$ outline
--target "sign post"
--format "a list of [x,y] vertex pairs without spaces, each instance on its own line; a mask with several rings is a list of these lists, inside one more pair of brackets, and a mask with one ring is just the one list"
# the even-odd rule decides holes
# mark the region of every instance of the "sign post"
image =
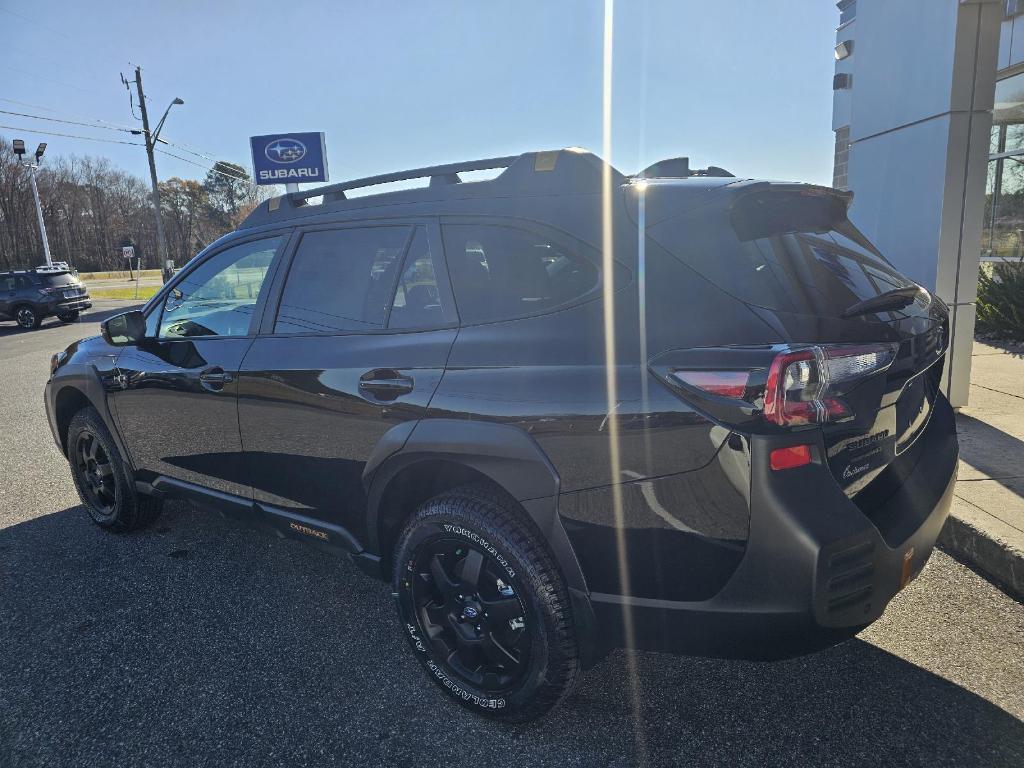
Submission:
[[132,274],[132,260],[135,256],[134,246],[122,246],[122,257],[126,259],[128,264],[130,276],[130,280],[134,278]]
[[251,148],[255,180],[258,185],[285,184],[288,192],[298,192],[300,182],[325,182],[329,179],[326,155],[325,133],[320,132],[305,133],[287,133],[250,137]]

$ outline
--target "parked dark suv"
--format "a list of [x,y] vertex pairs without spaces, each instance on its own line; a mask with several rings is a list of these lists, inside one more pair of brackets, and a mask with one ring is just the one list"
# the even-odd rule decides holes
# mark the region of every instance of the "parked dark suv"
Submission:
[[77,322],[81,310],[92,306],[88,291],[75,275],[67,271],[39,269],[35,270],[0,271],[0,320],[15,320],[23,329],[37,329],[46,317],[55,316],[63,323]]
[[[143,308],[105,321],[102,334],[54,356],[46,401],[50,424],[91,517],[101,526],[122,532],[150,523],[167,497],[184,498],[349,556],[365,571],[393,583],[402,633],[432,679],[457,702],[507,720],[536,717],[565,696],[577,674],[615,646],[769,660],[811,651],[850,637],[879,617],[888,602],[924,566],[948,511],[958,452],[952,411],[941,390],[948,312],[940,300],[900,275],[847,220],[848,194],[823,187],[737,179],[718,168],[692,172],[683,159],[661,163],[630,179],[583,151],[564,150],[410,171],[285,195],[264,203],[235,231],[200,253]],[[347,199],[349,189],[426,176],[428,187]],[[506,168],[492,180],[462,184],[459,172]]]

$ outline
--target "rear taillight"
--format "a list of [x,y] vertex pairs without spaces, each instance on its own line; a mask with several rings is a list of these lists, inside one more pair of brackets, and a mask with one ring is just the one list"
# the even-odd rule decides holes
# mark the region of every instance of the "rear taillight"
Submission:
[[767,422],[781,426],[794,426],[837,421],[855,416],[843,396],[864,379],[887,368],[894,361],[898,344],[871,344],[867,345],[820,345],[785,349],[767,360],[767,376],[764,367],[742,370],[675,369],[670,374],[677,381],[704,394],[716,396],[712,399],[727,407],[727,402],[716,398],[726,398],[733,401],[751,417],[761,416]]
[[719,371],[681,370],[675,372],[676,378],[689,385],[709,393],[730,398],[743,399],[750,376],[749,371]]
[[771,362],[765,387],[763,415],[767,421],[783,426],[836,421],[854,415],[841,396],[861,380],[888,367],[895,357],[897,345],[893,344],[850,346],[815,346],[781,353]]

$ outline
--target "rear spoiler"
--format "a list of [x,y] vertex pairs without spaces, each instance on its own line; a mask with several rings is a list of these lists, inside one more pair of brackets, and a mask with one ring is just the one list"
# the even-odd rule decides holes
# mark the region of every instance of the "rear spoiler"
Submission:
[[816,185],[763,182],[749,186],[731,202],[730,219],[735,230],[741,241],[745,241],[792,232],[827,231],[847,219],[847,212],[853,198],[852,192]]

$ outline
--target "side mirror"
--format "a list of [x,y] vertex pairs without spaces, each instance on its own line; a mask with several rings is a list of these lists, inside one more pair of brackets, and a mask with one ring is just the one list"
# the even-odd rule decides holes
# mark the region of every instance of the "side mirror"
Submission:
[[128,346],[137,344],[145,338],[146,328],[146,316],[137,309],[111,317],[100,324],[101,335],[106,342],[114,346]]

